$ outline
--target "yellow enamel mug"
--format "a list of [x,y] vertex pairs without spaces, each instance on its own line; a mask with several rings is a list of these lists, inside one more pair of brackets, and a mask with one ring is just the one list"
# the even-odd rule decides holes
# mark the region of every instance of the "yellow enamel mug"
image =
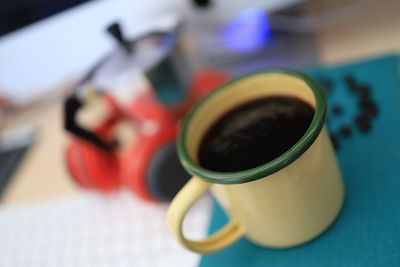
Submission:
[[[211,253],[227,247],[242,236],[261,246],[277,248],[284,248],[298,245],[314,239],[331,225],[339,213],[343,202],[344,190],[340,173],[332,146],[325,126],[326,102],[324,95],[316,83],[305,75],[294,71],[279,69],[272,69],[236,79],[224,85],[209,95],[198,104],[184,120],[178,141],[178,149],[179,157],[185,169],[193,175],[190,181],[184,186],[171,203],[167,216],[168,227],[176,239],[187,249],[200,253]],[[297,97],[313,106],[315,110],[311,124],[305,134],[287,151],[273,160],[255,168],[237,172],[217,172],[205,169],[198,165],[197,155],[201,140],[205,133],[216,120],[233,108],[243,103],[259,98],[273,95]],[[204,240],[191,240],[185,237],[182,231],[182,225],[185,215],[197,199],[209,189],[230,217],[230,221],[221,229]]]

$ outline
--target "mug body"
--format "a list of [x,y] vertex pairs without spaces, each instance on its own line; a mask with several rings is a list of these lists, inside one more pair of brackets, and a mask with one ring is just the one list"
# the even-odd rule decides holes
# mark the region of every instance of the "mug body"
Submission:
[[272,174],[260,179],[245,183],[237,184],[215,184],[211,190],[217,200],[232,218],[236,218],[245,228],[245,236],[253,242],[263,246],[281,248],[295,246],[313,239],[329,227],[339,213],[343,202],[344,193],[342,180],[329,137],[325,128],[324,128],[313,144],[296,160],[284,168]]
[[[217,200],[232,218],[243,226],[245,236],[252,241],[263,246],[274,247],[290,247],[309,241],[327,229],[337,216],[340,211],[343,202],[344,194],[343,184],[331,142],[324,124],[326,111],[324,96],[315,83],[305,76],[295,72],[281,70],[258,73],[233,81],[214,92],[201,102],[191,113],[184,123],[179,140],[178,150],[181,161],[185,168],[192,174],[213,184],[211,190]],[[298,98],[310,104],[316,110],[313,119],[309,128],[302,138],[287,151],[277,158],[261,166],[244,171],[228,173],[210,171],[198,165],[198,151],[203,136],[216,120],[233,108],[239,105],[260,98],[269,96],[289,96]]]

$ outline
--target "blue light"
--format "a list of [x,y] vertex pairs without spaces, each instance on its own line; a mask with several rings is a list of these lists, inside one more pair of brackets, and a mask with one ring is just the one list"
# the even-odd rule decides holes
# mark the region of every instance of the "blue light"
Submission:
[[223,39],[226,44],[234,50],[244,52],[255,50],[260,48],[267,42],[270,37],[271,31],[270,26],[268,22],[268,17],[264,10],[257,8],[250,8],[242,11],[224,28],[223,33]]

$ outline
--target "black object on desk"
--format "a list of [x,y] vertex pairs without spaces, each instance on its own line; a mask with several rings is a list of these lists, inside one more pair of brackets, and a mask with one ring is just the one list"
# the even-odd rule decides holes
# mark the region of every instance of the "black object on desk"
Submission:
[[27,145],[13,149],[8,150],[0,151],[0,197],[1,197],[7,185],[11,179],[18,166],[21,162],[25,154],[30,147],[30,145]]

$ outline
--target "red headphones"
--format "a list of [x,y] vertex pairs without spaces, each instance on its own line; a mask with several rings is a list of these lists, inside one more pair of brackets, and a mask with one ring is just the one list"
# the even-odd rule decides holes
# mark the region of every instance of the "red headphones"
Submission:
[[[175,148],[175,143],[178,133],[178,125],[180,120],[199,99],[227,80],[226,76],[220,72],[208,71],[198,72],[192,83],[191,89],[185,100],[178,105],[166,107],[159,103],[152,91],[150,90],[136,98],[122,109],[110,94],[103,94],[110,111],[106,120],[92,132],[79,126],[76,122],[76,116],[83,103],[76,94],[69,97],[64,103],[64,127],[73,135],[66,150],[66,160],[68,169],[73,179],[83,188],[94,189],[105,192],[114,190],[121,186],[126,186],[142,198],[146,200],[169,201],[189,179],[189,175],[182,167],[178,159]],[[123,148],[119,147],[114,135],[113,130],[117,123],[123,119],[132,120],[139,124],[139,133],[133,144]]]

